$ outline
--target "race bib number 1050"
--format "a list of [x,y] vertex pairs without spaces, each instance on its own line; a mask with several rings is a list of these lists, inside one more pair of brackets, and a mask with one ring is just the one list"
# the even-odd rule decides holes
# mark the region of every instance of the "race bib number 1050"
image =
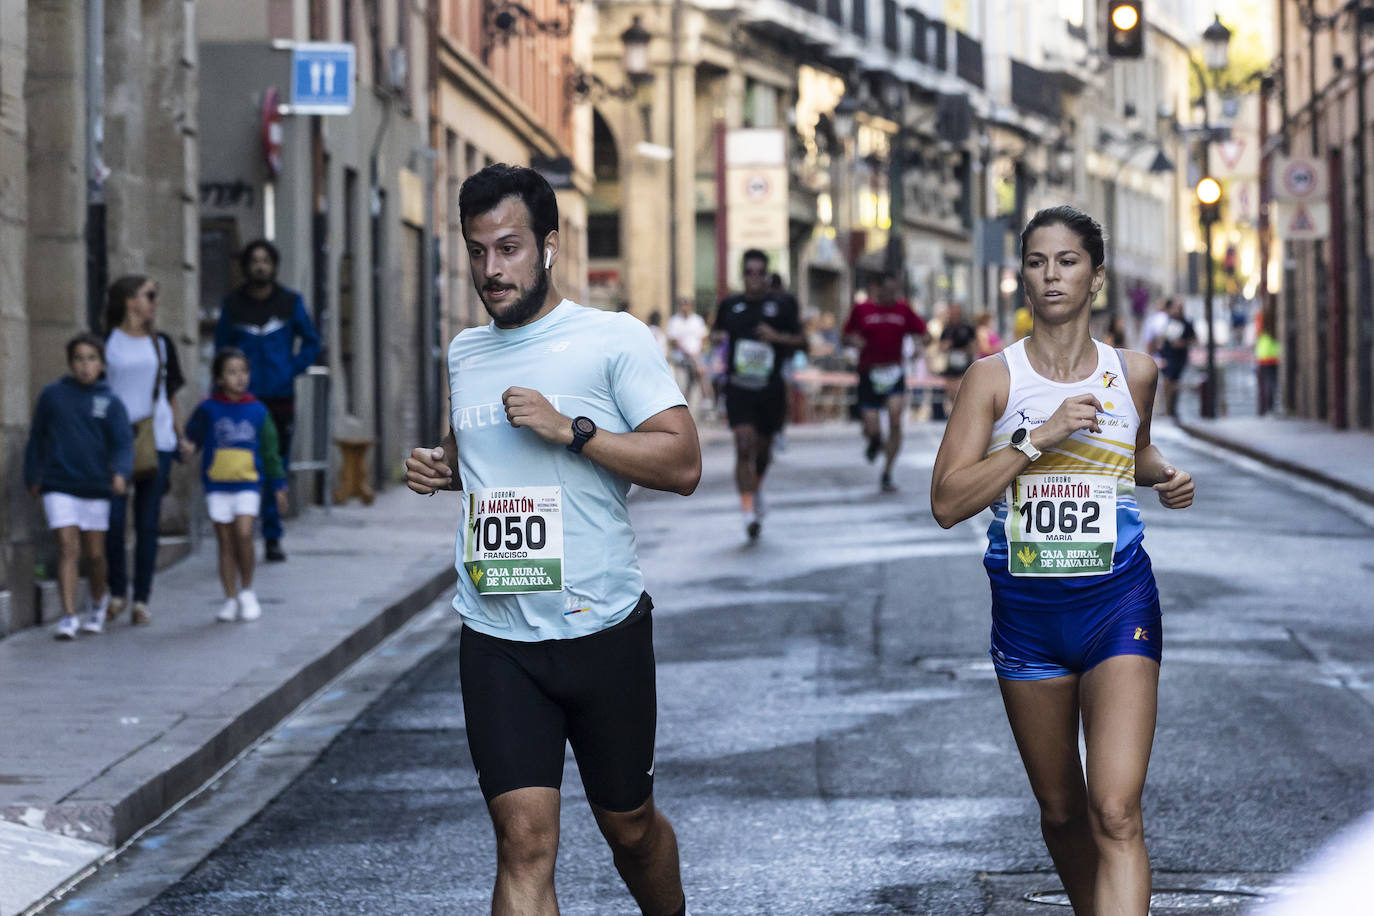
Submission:
[[1074,474],[1023,474],[1012,482],[1007,520],[1008,570],[1012,575],[1027,577],[1048,576],[1061,577],[1098,575],[1110,572],[1113,567],[1116,536],[1116,480],[1110,476]]
[[468,493],[464,566],[479,594],[484,595],[556,592],[563,589],[563,534],[560,486],[547,487],[485,488]]

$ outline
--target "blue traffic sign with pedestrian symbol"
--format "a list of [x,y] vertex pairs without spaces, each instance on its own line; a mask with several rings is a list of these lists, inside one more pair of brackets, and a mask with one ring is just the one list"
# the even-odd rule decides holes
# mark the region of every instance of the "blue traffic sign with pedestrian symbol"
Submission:
[[351,112],[354,102],[355,47],[351,44],[327,43],[297,43],[292,48],[292,86],[290,112],[297,114],[347,114]]

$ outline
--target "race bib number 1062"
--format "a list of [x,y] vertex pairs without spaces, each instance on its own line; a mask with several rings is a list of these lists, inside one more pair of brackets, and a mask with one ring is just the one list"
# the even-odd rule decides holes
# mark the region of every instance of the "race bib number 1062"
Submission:
[[485,488],[468,493],[464,556],[464,566],[479,594],[486,595],[561,591],[563,587],[563,534],[560,486],[547,487]]
[[1013,576],[1044,576],[1065,577],[1105,574],[1113,569],[1116,534],[1116,480],[1110,476],[1074,474],[1023,474],[1012,482],[1006,526],[1009,552],[1008,569]]

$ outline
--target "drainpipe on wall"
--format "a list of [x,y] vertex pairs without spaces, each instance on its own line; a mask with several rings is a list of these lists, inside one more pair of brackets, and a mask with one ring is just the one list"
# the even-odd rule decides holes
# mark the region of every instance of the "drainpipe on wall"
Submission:
[[104,0],[86,0],[85,73],[85,93],[86,147],[84,168],[86,179],[86,225],[85,229],[87,297],[87,323],[91,329],[99,331],[102,325],[102,311],[105,289],[108,282],[105,183],[108,171],[103,160],[104,114]]

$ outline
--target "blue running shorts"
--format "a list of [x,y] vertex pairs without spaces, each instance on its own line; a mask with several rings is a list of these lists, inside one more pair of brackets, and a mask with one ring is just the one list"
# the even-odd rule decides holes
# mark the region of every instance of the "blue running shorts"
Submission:
[[999,678],[1011,680],[1038,680],[1083,673],[1108,658],[1120,655],[1142,655],[1160,662],[1162,650],[1161,608],[1149,557],[1137,543],[1111,575],[1071,580],[1014,578],[1002,569],[987,566],[993,593],[990,655]]

